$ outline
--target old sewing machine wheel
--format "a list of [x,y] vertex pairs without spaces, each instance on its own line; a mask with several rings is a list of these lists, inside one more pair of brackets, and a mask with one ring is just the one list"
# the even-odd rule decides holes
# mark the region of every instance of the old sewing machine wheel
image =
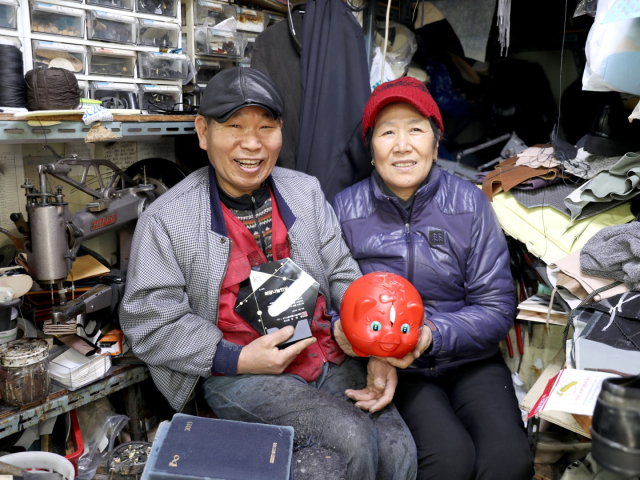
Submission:
[[174,162],[161,158],[149,158],[137,162],[130,166],[125,170],[125,174],[131,178],[137,184],[144,183],[144,175],[146,170],[147,183],[155,185],[153,192],[156,197],[164,193],[187,176],[186,172]]
[[151,442],[132,441],[120,445],[111,452],[108,465],[109,471],[120,475],[134,475],[142,473],[147,462],[149,454],[151,450]]

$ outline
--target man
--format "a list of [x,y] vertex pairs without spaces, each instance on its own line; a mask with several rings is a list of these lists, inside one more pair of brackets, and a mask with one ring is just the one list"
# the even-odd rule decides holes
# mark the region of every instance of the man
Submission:
[[[207,151],[211,165],[195,172],[158,199],[140,216],[133,242],[125,294],[121,308],[121,323],[136,355],[148,364],[155,383],[176,410],[181,410],[197,386],[217,416],[224,419],[294,426],[296,444],[309,444],[331,449],[345,458],[349,479],[395,479],[416,478],[416,452],[411,435],[392,405],[384,387],[373,385],[373,373],[369,381],[361,361],[346,357],[331,336],[331,309],[338,311],[345,290],[361,273],[342,239],[340,227],[315,178],[302,173],[274,167],[282,144],[281,117],[285,106],[281,95],[268,76],[249,68],[234,68],[221,71],[208,83],[195,124],[201,148]],[[292,336],[293,326],[262,337],[234,311],[240,283],[248,277],[253,266],[288,257],[320,284],[312,325],[313,336],[280,350],[276,346]],[[345,397],[345,390],[366,387],[377,393],[370,402],[377,414],[369,415],[359,410]]]

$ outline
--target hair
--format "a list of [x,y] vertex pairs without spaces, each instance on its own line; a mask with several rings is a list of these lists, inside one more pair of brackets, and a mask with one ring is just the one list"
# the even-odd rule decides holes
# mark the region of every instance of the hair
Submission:
[[[435,141],[436,139],[436,144],[442,140],[443,136],[442,132],[433,118],[434,117],[429,117],[428,120],[434,135]],[[374,128],[370,128],[365,137],[365,145],[367,148],[369,153],[373,158],[372,140]]]

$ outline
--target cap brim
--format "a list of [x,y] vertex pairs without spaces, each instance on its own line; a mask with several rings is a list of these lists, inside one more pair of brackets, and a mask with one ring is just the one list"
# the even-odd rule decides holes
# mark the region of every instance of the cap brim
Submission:
[[268,112],[272,118],[277,120],[280,116],[273,109],[263,104],[257,103],[247,103],[236,107],[226,112],[222,115],[216,116],[209,116],[219,123],[224,123],[239,110],[246,107],[256,106],[262,108]]

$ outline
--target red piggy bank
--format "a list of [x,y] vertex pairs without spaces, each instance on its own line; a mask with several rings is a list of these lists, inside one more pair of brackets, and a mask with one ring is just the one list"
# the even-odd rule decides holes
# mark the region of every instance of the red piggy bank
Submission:
[[340,317],[343,330],[355,353],[360,356],[372,356],[401,358],[414,349],[420,337],[420,328],[423,322],[424,310],[421,296],[413,285],[401,276],[386,272],[372,272],[353,282],[345,292],[340,309]]

